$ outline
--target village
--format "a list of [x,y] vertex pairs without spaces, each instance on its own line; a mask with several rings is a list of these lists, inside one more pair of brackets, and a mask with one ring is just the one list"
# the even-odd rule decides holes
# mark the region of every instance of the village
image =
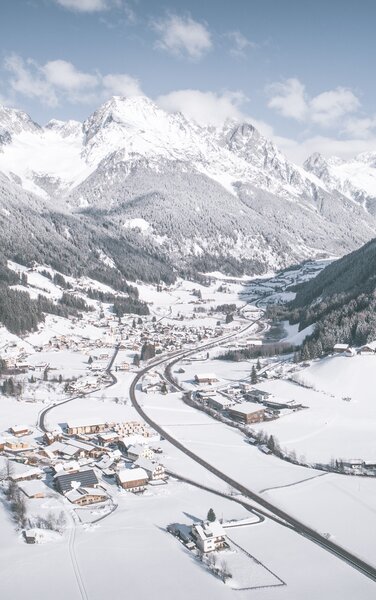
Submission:
[[[188,281],[159,291],[140,285],[140,293],[148,307],[148,314],[115,315],[111,304],[86,297],[84,284],[71,279],[71,294],[80,294],[93,309],[71,319],[48,315],[37,331],[27,336],[0,335],[2,407],[0,430],[1,491],[5,511],[13,518],[13,529],[26,543],[39,545],[66,538],[67,531],[94,531],[96,527],[108,527],[126,511],[139,516],[153,503],[151,514],[164,515],[163,529],[174,536],[189,554],[217,579],[236,590],[287,585],[283,576],[255,557],[249,543],[241,539],[240,532],[262,530],[268,521],[257,506],[248,507],[240,493],[219,484],[214,476],[196,513],[175,522],[166,512],[173,497],[188,495],[188,490],[207,477],[146,420],[142,413],[194,452],[205,450],[203,457],[228,472],[237,471],[240,479],[245,476],[243,465],[251,458],[257,473],[256,485],[263,489],[276,477],[270,473],[282,470],[275,480],[283,485],[325,473],[375,477],[376,457],[332,452],[332,461],[321,455],[319,445],[312,445],[312,456],[297,455],[284,444],[285,429],[288,444],[292,428],[305,431],[311,421],[320,432],[328,409],[316,410],[317,401],[328,399],[342,410],[357,410],[350,387],[347,395],[323,392],[316,380],[311,383],[309,373],[328,363],[368,368],[376,356],[374,343],[355,349],[338,343],[329,358],[296,365],[289,349],[302,340],[302,334],[287,326],[279,355],[270,354],[270,341],[263,340],[272,325],[254,300],[255,284],[251,284],[246,304],[243,284],[212,280],[206,288]],[[56,300],[62,292],[36,269],[27,272],[29,285]],[[273,283],[260,282],[261,295],[268,301],[285,295],[280,277]],[[219,492],[226,500],[225,511],[207,512]],[[249,358],[233,362],[225,358],[229,352],[249,352]],[[136,408],[130,388],[135,380]],[[229,450],[226,454],[217,453],[218,444]]]

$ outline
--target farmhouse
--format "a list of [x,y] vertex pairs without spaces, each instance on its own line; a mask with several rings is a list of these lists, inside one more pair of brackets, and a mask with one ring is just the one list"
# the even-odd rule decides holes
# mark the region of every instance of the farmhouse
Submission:
[[335,344],[333,348],[334,353],[344,353],[349,349],[349,345],[347,344],[343,344],[337,343],[339,344]]
[[14,452],[25,450],[30,448],[30,445],[26,442],[19,439],[15,437],[7,437],[9,438],[5,438],[5,442],[4,447],[5,450],[10,450]]
[[143,458],[152,459],[154,455],[153,451],[147,446],[146,446],[139,444],[134,444],[136,445],[132,445],[128,446],[127,451],[127,455],[130,460],[137,460],[141,458]]
[[87,434],[100,433],[106,430],[108,427],[104,420],[98,420],[94,419],[89,422],[67,422],[67,431],[68,435]]
[[165,479],[166,474],[164,466],[157,462],[144,458],[139,458],[135,464],[139,467],[145,470],[148,475],[149,479],[156,480]]
[[144,491],[145,487],[148,482],[148,476],[146,472],[143,468],[138,467],[133,469],[124,469],[120,471],[117,475],[117,479],[120,486],[124,489],[135,492]]
[[375,355],[375,350],[374,343],[370,343],[361,347],[358,351],[358,354],[363,355]]
[[29,428],[29,427],[22,425],[16,425],[11,427],[10,426],[9,432],[16,437],[21,437],[27,435],[29,435],[31,432]]
[[46,494],[47,488],[45,484],[39,480],[34,480],[30,481],[24,481],[18,486],[21,491],[29,498],[44,498]]
[[196,374],[194,378],[195,382],[200,385],[211,385],[219,381],[217,377],[214,373],[207,373],[205,374]]
[[81,487],[73,488],[64,494],[67,499],[72,503],[81,506],[83,506],[106,501],[109,497],[102,491],[96,490],[91,488]]
[[55,475],[55,483],[57,490],[64,494],[69,491],[75,487],[96,487],[99,483],[95,473],[92,469],[88,469],[77,472],[71,473],[66,473],[62,475]]
[[228,409],[229,415],[234,419],[246,423],[246,424],[259,422],[264,420],[265,413],[265,409],[260,407],[257,403],[247,402],[245,403],[241,403],[233,407]]
[[10,464],[10,472],[9,479],[14,482],[31,481],[31,480],[40,479],[43,473],[39,467],[33,467],[23,464],[11,461]]
[[202,552],[206,553],[222,549],[227,547],[226,536],[225,532],[221,524],[217,521],[212,522],[206,521],[199,524],[193,524],[191,528],[191,535],[197,546]]

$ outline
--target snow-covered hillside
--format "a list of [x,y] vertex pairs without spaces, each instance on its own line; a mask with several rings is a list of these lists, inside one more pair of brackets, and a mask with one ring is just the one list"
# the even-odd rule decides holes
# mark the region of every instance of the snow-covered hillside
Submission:
[[[124,248],[123,235],[132,247],[137,241],[137,248],[149,247],[151,255],[160,257],[175,268],[187,267],[202,271],[219,270],[233,274],[262,272],[286,266],[303,258],[342,255],[375,236],[376,218],[363,209],[345,189],[328,184],[320,171],[309,166],[306,171],[288,161],[273,143],[262,136],[251,124],[229,121],[221,128],[203,127],[179,113],[174,114],[164,111],[149,99],[143,96],[130,98],[114,97],[99,108],[83,123],[52,120],[44,128],[37,125],[24,113],[6,108],[0,110],[0,169],[14,189],[14,196],[20,197],[20,187],[49,205],[48,214],[79,215],[82,227],[89,215],[99,229],[97,235],[99,255],[103,251],[118,266],[116,253],[108,249],[108,231],[102,229],[104,221],[117,229],[111,235],[111,247],[116,241]],[[69,225],[65,224],[64,231],[71,235]],[[136,222],[147,226],[137,227]]]
[[308,158],[304,165],[306,170],[317,176],[329,190],[336,190],[359,203],[371,214],[376,214],[376,152],[362,153],[350,160],[343,160],[337,157],[326,159],[321,155],[317,153]]

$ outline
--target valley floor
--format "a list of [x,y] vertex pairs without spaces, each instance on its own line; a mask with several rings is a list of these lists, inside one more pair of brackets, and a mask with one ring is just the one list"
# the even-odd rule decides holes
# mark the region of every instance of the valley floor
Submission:
[[[176,474],[160,485],[148,485],[144,494],[131,494],[101,475],[96,459],[82,461],[95,470],[110,500],[104,507],[93,505],[83,508],[76,507],[51,487],[50,474],[45,477],[47,493],[44,498],[27,500],[28,513],[45,516],[63,510],[67,524],[62,534],[46,536],[45,543],[26,545],[21,530],[12,519],[5,493],[0,492],[0,598],[18,600],[25,597],[62,600],[121,600],[126,595],[137,600],[160,599],[198,600],[202,598],[272,600],[276,598],[316,600],[320,597],[333,600],[374,599],[376,583],[327,550],[271,518],[258,517],[260,507],[245,498],[161,436],[156,442],[161,449],[160,460],[169,473]],[[20,347],[29,347],[27,361],[31,368],[46,362],[53,370],[56,381],[43,381],[42,374],[35,371],[38,383],[27,385],[28,397],[0,396],[0,436],[7,436],[8,427],[21,423],[30,428],[29,442],[41,448],[43,430],[66,432],[67,423],[106,421],[120,423],[142,420],[131,402],[130,387],[139,369],[132,364],[139,335],[153,318],[170,331],[180,323],[191,331],[214,331],[220,321],[221,335],[187,344],[187,348],[198,351],[188,358],[184,356],[172,367],[172,375],[185,391],[197,391],[194,376],[214,373],[219,380],[211,389],[219,392],[249,381],[254,359],[234,363],[216,358],[228,348],[262,338],[270,325],[262,316],[257,294],[267,289],[268,301],[278,301],[284,293],[282,276],[274,282],[217,281],[208,288],[184,282],[158,293],[150,286],[139,286],[141,297],[149,302],[151,315],[134,329],[132,317],[123,319],[128,337],[120,334],[107,306],[108,325],[100,329],[94,325],[100,311],[70,331],[69,320],[49,317],[40,332],[23,340],[3,334],[2,347],[16,354]],[[376,478],[332,473],[282,460],[248,443],[245,433],[184,402],[181,392],[165,381],[164,364],[151,369],[157,387],[143,379],[134,392],[143,411],[170,435],[213,466],[376,568],[374,537]],[[338,458],[376,460],[372,434],[376,420],[372,395],[374,357],[331,357],[296,370],[289,357],[262,358],[262,367],[271,375],[256,386],[281,400],[304,404],[308,408],[282,411],[279,418],[251,425],[250,429],[272,434],[282,447],[304,456],[306,465]],[[232,548],[216,552],[218,563],[226,562],[233,574],[225,583],[165,528],[170,524],[190,525],[204,520],[211,507],[219,520],[234,525],[226,530]],[[228,302],[245,309],[228,325],[214,307]],[[47,347],[56,334],[74,340],[75,346],[64,350]],[[58,382],[60,373],[64,379],[74,379],[77,393],[67,393]],[[89,355],[102,364],[102,375],[94,374],[87,364]],[[290,272],[285,285],[299,278],[299,272]],[[297,331],[290,329],[284,337],[296,339]],[[166,359],[182,351],[177,349],[166,352]],[[30,351],[31,347],[42,345],[42,351]],[[203,297],[197,305],[197,287]],[[202,313],[192,310],[199,306],[205,309]],[[220,283],[226,291],[216,292]],[[240,334],[254,319],[256,323]],[[112,378],[106,369],[110,361]],[[122,450],[122,462],[129,463]],[[85,391],[78,387],[84,381]]]

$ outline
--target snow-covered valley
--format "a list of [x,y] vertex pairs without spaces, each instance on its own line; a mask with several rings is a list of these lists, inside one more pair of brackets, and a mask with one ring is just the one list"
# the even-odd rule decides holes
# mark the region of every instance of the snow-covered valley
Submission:
[[[64,597],[98,599],[110,591],[114,598],[121,597],[124,576],[132,593],[143,599],[150,593],[150,581],[138,576],[140,560],[152,575],[153,591],[158,597],[176,592],[181,598],[198,597],[204,591],[219,598],[259,596],[268,600],[278,594],[293,600],[329,593],[334,597],[353,598],[355,591],[367,599],[373,597],[373,583],[358,571],[306,537],[282,525],[263,509],[169,441],[168,435],[216,469],[316,531],[325,538],[373,566],[370,524],[376,480],[372,471],[339,473],[322,470],[319,463],[358,458],[371,465],[376,459],[371,435],[375,420],[371,392],[374,356],[334,356],[297,366],[288,350],[286,356],[263,355],[234,363],[220,357],[229,350],[266,347],[271,323],[263,313],[265,305],[286,300],[285,287],[314,276],[326,263],[310,263],[273,277],[249,280],[213,277],[208,286],[182,280],[162,289],[139,283],[139,298],[148,302],[149,315],[114,317],[112,304],[88,298],[84,287],[106,289],[93,280],[69,278],[70,292],[84,297],[93,309],[73,319],[49,315],[36,333],[20,337],[1,330],[1,355],[8,365],[0,381],[14,379],[14,393],[8,384],[1,398],[0,435],[3,446],[2,464],[17,463],[17,471],[7,468],[13,478],[24,469],[26,480],[18,479],[16,485],[35,497],[25,495],[26,520],[23,527],[9,504],[6,476],[3,480],[0,554],[8,561],[10,556],[28,558],[19,589],[30,589],[35,568],[41,560],[48,571],[37,591],[46,600],[55,581],[65,580]],[[166,529],[171,523],[187,528],[202,521],[211,506],[220,521],[232,523],[232,529],[225,529],[230,548],[213,553],[219,569],[233,572],[225,583],[211,572],[214,562],[199,560],[197,552],[169,534]],[[269,402],[288,404],[271,418],[267,408],[262,421],[245,425],[230,419],[228,410],[208,409],[211,400],[226,401],[229,407],[255,404],[241,396],[255,389],[270,392]],[[98,482],[95,493],[104,497],[85,506],[78,503],[74,492],[62,493],[57,482],[68,475],[80,482],[80,473],[92,470]],[[150,458],[135,458],[136,446],[166,471],[167,479],[150,481],[134,491],[122,487],[122,473],[132,474]],[[11,269],[26,274],[25,289],[42,291],[57,303],[64,292],[40,267],[30,271],[10,262]],[[186,401],[169,380],[164,367],[175,357],[171,374],[177,384],[195,397],[200,390],[207,399],[201,408]],[[260,430],[286,453],[287,460],[248,442]],[[132,382],[139,377],[134,394],[140,408],[166,433],[163,437],[145,423],[133,401]],[[2,590],[9,596],[17,568],[2,573]],[[280,334],[282,346],[297,339],[296,328],[285,325]],[[54,521],[62,512],[64,525],[57,531],[35,525]],[[179,571],[187,582],[183,591],[177,577],[166,577],[167,566]],[[153,356],[139,359],[147,340],[159,351]],[[37,531],[37,544],[26,545],[23,530],[31,537]],[[31,464],[42,468],[36,479],[31,477]],[[251,384],[253,367],[258,366],[258,382]],[[212,384],[197,384],[195,378],[214,379]],[[233,320],[226,318],[225,306],[231,306]],[[356,527],[348,528],[348,514],[356,521]],[[290,380],[299,377],[304,387]],[[102,568],[97,568],[99,554]]]

